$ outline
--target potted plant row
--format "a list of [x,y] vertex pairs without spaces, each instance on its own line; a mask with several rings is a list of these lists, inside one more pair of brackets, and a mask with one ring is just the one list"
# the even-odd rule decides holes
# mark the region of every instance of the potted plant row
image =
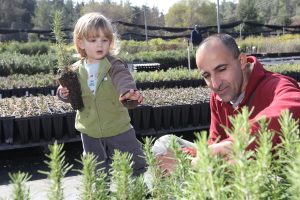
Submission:
[[[137,87],[141,90],[159,88],[189,87],[193,87],[206,86],[205,82],[200,75],[199,70],[189,70],[185,68],[172,68],[166,71],[140,72],[133,72],[133,76],[137,84]],[[29,75],[16,74],[6,77],[0,77],[0,98],[4,98],[14,96],[20,97],[21,96],[31,96],[41,94],[46,95],[50,94],[55,95],[58,85],[58,84],[54,76],[56,75],[49,73],[51,74],[38,74],[29,76]],[[266,66],[267,69],[276,72],[289,76],[300,82],[300,64],[294,64],[276,65]]]
[[[0,127],[1,143],[14,144],[22,144],[49,141],[53,139],[64,140],[71,140],[76,137],[77,133],[74,127],[75,119],[75,112],[70,105],[61,101],[55,96],[47,95],[49,96],[26,97],[16,98],[16,97],[1,99],[0,102],[1,113],[0,120]],[[150,134],[156,134],[160,131],[171,131],[191,127],[199,128],[208,126],[210,117],[209,104],[209,98],[210,94],[208,88],[178,88],[180,89],[149,90],[143,91],[145,98],[144,104],[132,110],[129,110],[133,125],[137,131],[137,134],[143,134],[147,129]]]

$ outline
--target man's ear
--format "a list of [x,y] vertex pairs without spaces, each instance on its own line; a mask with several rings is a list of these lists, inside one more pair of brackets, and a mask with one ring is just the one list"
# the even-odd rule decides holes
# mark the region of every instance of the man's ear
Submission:
[[241,68],[244,69],[247,65],[247,58],[246,54],[242,53],[239,55],[239,61],[241,65]]

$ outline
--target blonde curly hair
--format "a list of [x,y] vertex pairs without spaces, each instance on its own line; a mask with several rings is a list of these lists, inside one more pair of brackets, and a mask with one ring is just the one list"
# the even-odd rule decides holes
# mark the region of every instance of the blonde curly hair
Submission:
[[85,50],[80,48],[79,45],[79,41],[83,39],[84,38],[86,39],[90,37],[97,37],[99,34],[99,30],[109,39],[110,43],[110,54],[117,54],[118,52],[118,46],[117,48],[118,39],[116,31],[114,29],[110,20],[101,14],[97,12],[92,12],[84,15],[79,18],[75,26],[73,34],[73,40],[75,47],[81,58],[85,58],[87,54],[86,54]]

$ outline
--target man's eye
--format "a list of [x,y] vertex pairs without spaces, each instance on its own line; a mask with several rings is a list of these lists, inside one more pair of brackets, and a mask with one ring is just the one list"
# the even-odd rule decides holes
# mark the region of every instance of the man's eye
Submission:
[[219,70],[220,71],[224,71],[226,69],[225,65],[224,67],[220,67]]
[[202,74],[202,77],[205,79],[209,78],[209,75],[207,74]]

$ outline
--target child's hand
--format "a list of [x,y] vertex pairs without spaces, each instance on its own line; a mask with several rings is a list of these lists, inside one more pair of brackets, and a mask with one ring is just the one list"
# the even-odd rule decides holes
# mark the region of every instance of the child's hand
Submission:
[[69,95],[69,90],[65,87],[59,86],[58,91],[59,89],[59,95],[64,98],[67,98]]
[[126,93],[122,95],[120,95],[119,100],[120,102],[124,102],[129,100],[133,101],[137,101],[139,104],[143,102],[143,96],[138,90],[134,90],[132,89]]

